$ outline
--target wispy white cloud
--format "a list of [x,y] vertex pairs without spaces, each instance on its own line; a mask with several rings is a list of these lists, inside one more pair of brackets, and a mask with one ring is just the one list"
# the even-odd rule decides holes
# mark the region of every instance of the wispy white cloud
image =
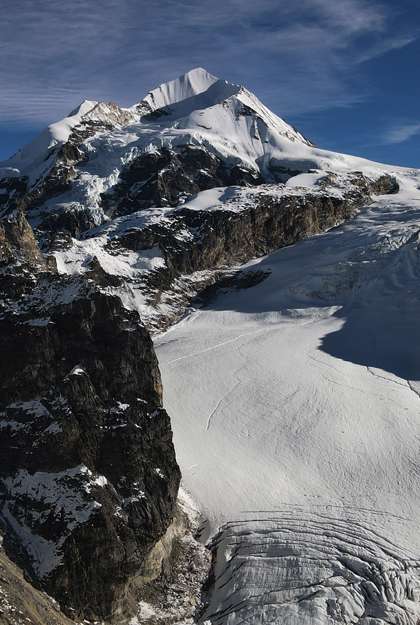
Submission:
[[420,135],[420,123],[414,123],[400,122],[399,124],[395,124],[386,131],[381,138],[381,144],[386,145],[397,144],[406,141],[416,135]]
[[3,87],[0,93],[0,121],[26,119],[51,121],[64,114],[84,98],[114,100],[123,105],[132,105],[157,83],[172,79],[195,66],[201,65],[216,75],[248,86],[280,114],[301,113],[337,106],[348,106],[367,96],[361,87],[355,88],[353,82],[360,63],[407,44],[417,35],[408,28],[396,29],[390,8],[382,4],[360,0],[302,0],[298,3],[282,0],[158,0],[152,4],[145,0],[46,0],[16,0],[3,4],[0,25],[0,81]]

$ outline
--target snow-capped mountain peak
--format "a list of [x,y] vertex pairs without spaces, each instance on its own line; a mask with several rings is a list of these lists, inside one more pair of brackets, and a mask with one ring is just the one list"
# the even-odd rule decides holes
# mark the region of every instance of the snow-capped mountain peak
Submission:
[[86,136],[132,122],[137,121],[139,116],[127,109],[120,108],[113,102],[108,103],[88,100],[84,100],[78,107],[69,113],[67,117],[46,127],[36,138],[21,148],[17,153],[7,160],[0,163],[0,176],[16,177],[27,176],[31,187],[42,180],[54,164],[58,150],[71,139],[72,134],[77,130],[82,131]]
[[[10,178],[18,178],[28,194],[36,193],[37,203],[28,213],[34,224],[45,221],[51,211],[57,211],[57,201],[50,203],[47,198],[52,190],[60,195],[60,213],[67,214],[76,211],[86,215],[90,225],[99,226],[110,218],[133,210],[132,201],[128,200],[129,208],[123,196],[135,197],[136,208],[177,205],[182,196],[225,185],[257,185],[263,183],[284,183],[291,177],[316,171],[344,173],[357,169],[375,177],[379,177],[384,169],[366,161],[318,149],[294,128],[273,113],[245,88],[215,77],[200,67],[153,90],[138,104],[130,108],[121,108],[112,102],[106,103],[86,100],[65,119],[50,126],[9,160],[0,164],[0,178],[5,179],[2,207],[6,210],[13,204],[16,181],[12,184]],[[151,162],[158,157],[163,159],[159,166]],[[140,177],[137,168],[146,170]],[[155,181],[155,167],[160,170]]]
[[134,110],[137,106],[147,105],[152,111],[166,106],[171,105],[206,91],[211,85],[219,80],[219,79],[212,75],[202,68],[198,67],[188,72],[176,79],[160,85],[148,93],[148,95],[142,100],[140,104],[133,107]]
[[76,117],[81,118],[95,107],[98,103],[98,101],[84,100],[81,104],[76,107],[73,111],[71,111],[65,119]]
[[[216,77],[201,68],[196,68],[175,80],[162,84],[153,90],[137,105],[133,106],[130,110],[138,112],[142,115],[160,110],[167,117],[166,121],[189,117],[195,111],[202,111],[227,102],[231,97],[236,100],[231,109],[237,120],[238,116],[245,113],[255,116],[260,119],[268,126],[287,138],[310,146],[314,146],[304,136],[264,106],[257,97],[241,85],[237,85]],[[184,127],[191,123],[190,118]],[[220,128],[220,119],[216,120]],[[258,134],[254,130],[253,135]]]
[[[267,109],[253,94],[243,87],[218,78],[201,68],[196,68],[176,79],[160,85],[154,89],[139,103],[128,109],[119,107],[112,102],[108,103],[86,100],[61,121],[51,124],[40,135],[17,152],[14,156],[0,164],[1,175],[11,177],[28,176],[30,189],[40,185],[55,163],[59,149],[70,140],[77,148],[89,138],[100,133],[108,135],[107,143],[115,143],[110,133],[115,129],[127,129],[127,140],[131,146],[133,129],[137,138],[137,151],[148,150],[151,144],[155,149],[193,143],[203,144],[211,152],[229,164],[241,164],[252,171],[267,170],[267,162],[273,155],[278,161],[278,152],[290,152],[289,142],[297,144],[291,151],[302,150],[297,146],[313,147],[311,143],[290,125]],[[117,145],[121,148],[122,137],[118,134]],[[121,157],[127,163],[127,155]]]

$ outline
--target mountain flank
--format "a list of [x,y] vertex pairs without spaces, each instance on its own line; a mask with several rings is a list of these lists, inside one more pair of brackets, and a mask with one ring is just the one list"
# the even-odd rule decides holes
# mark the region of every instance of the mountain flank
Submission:
[[[42,622],[44,612],[56,610],[48,598],[41,607],[39,591],[49,593],[67,616],[53,612],[50,622],[67,623],[66,618],[121,623],[134,616],[146,621],[150,616],[143,602],[160,603],[167,589],[183,586],[187,604],[169,617],[165,607],[151,622],[171,623],[181,614],[190,617],[201,610],[200,587],[209,569],[205,549],[193,540],[191,523],[177,502],[181,474],[175,457],[170,420],[162,405],[162,383],[150,333],[162,332],[190,307],[217,295],[220,289],[242,288],[261,281],[269,274],[240,270],[240,264],[331,228],[354,217],[360,207],[373,203],[375,195],[398,193],[398,174],[385,166],[321,150],[261,104],[251,92],[197,69],[150,92],[139,104],[124,110],[114,104],[86,101],[63,121],[52,125],[0,167],[0,429],[0,525],[3,535],[4,588],[24,588],[21,601],[16,592],[9,595],[15,610],[4,608],[0,619],[15,624],[17,610],[32,622]],[[15,566],[19,566],[35,590],[28,586]]]

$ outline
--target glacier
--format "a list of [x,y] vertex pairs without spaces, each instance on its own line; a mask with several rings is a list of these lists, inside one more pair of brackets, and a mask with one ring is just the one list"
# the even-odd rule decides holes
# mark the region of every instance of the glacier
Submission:
[[188,310],[182,321],[155,339],[164,385],[164,403],[172,419],[175,445],[185,484],[204,512],[203,540],[210,540],[215,557],[213,598],[202,620],[217,624],[262,623],[300,624],[307,623],[416,624],[420,615],[419,502],[420,381],[418,308],[420,296],[420,210],[419,171],[399,173],[400,192],[379,197],[349,222],[247,264],[247,268],[269,272],[269,277],[253,288],[226,294],[205,307]]

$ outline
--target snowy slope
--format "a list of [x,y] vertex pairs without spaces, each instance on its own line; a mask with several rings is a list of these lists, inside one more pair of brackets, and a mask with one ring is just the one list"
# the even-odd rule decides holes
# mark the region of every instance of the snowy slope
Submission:
[[207,522],[206,537],[220,531],[216,543],[216,582],[211,604],[203,618],[213,623],[278,623],[294,625],[305,623],[416,623],[420,615],[420,541],[418,530],[420,515],[420,384],[418,306],[420,295],[420,172],[400,175],[400,193],[380,198],[351,222],[247,264],[255,270],[271,270],[271,275],[257,286],[227,296],[203,310],[191,310],[183,320],[155,341],[163,378],[165,406],[172,418],[176,448],[185,483],[199,502]]
[[45,171],[46,165],[45,161],[56,149],[67,141],[73,129],[80,124],[86,114],[88,114],[98,103],[94,101],[85,100],[82,104],[73,111],[64,119],[58,122],[52,124],[43,130],[39,136],[19,150],[14,156],[0,164],[0,177],[7,175],[10,176],[30,176],[35,181],[41,173]]
[[204,92],[214,83],[219,80],[202,68],[197,68],[174,80],[160,85],[151,91],[142,101],[139,105],[134,105],[133,110],[137,107],[146,107],[155,110],[176,103]]

